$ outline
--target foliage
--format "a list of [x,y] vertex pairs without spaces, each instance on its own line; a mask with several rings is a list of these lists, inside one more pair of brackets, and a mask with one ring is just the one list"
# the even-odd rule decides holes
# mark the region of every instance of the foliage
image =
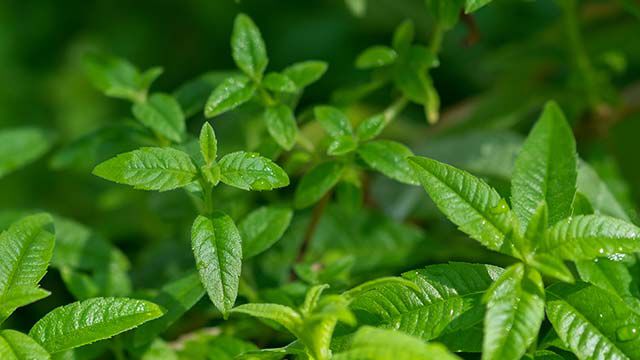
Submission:
[[[322,5],[333,11],[351,11],[360,20],[392,17],[384,6],[396,7],[411,18],[394,20],[395,30],[382,26],[390,41],[371,40],[356,49],[347,48],[323,20],[321,38],[295,32],[295,16],[255,10],[215,25],[230,29],[229,70],[210,71],[177,86],[173,67],[141,69],[122,58],[82,48],[82,78],[110,100],[77,96],[76,103],[101,102],[117,118],[87,127],[13,123],[0,127],[0,182],[0,196],[5,202],[0,214],[0,359],[279,359],[342,360],[439,359],[640,359],[640,233],[636,211],[637,153],[637,84],[629,81],[640,70],[640,47],[616,42],[639,32],[638,7],[626,0],[610,4],[569,0],[521,4],[474,0],[379,1],[345,0],[346,6]],[[301,58],[329,58],[287,62],[293,52],[330,38],[332,51],[301,51]],[[468,49],[461,52],[454,43],[466,27]],[[478,30],[498,27],[488,41],[479,37]],[[303,19],[325,14],[309,14],[317,5],[307,4]],[[225,4],[209,6],[229,15]],[[186,39],[178,54],[194,45]],[[183,56],[181,66],[199,60]],[[274,32],[303,41],[275,38]],[[268,25],[282,20],[286,30]],[[86,122],[96,113],[82,112]],[[194,10],[189,17],[207,16]],[[596,38],[608,38],[604,48]]]

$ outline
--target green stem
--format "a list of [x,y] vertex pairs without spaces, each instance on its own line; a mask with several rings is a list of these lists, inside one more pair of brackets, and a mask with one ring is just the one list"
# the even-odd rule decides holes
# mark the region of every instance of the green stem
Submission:
[[438,23],[436,23],[436,24],[433,31],[429,48],[434,55],[437,55],[440,51],[445,31],[442,25]]
[[408,98],[404,96],[401,96],[393,102],[390,106],[385,109],[384,114],[385,126],[389,124],[408,104]]

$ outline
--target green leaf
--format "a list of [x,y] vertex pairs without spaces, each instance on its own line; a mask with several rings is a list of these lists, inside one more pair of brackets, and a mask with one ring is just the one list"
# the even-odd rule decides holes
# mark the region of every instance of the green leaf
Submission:
[[239,14],[235,19],[231,40],[232,54],[234,60],[237,66],[246,74],[256,80],[261,79],[263,73],[266,68],[268,61],[265,45],[259,30],[252,20],[246,14]]
[[534,212],[526,228],[525,237],[529,243],[528,246],[528,251],[534,250],[539,242],[545,237],[545,232],[548,227],[548,207],[546,201],[543,200],[538,206]]
[[630,223],[607,216],[594,215],[572,217],[561,221],[547,230],[544,240],[540,245],[540,250],[549,253],[558,258],[570,260],[587,260],[620,253],[630,253],[640,251],[640,228]]
[[345,3],[350,11],[354,16],[360,17],[364,16],[365,13],[367,8],[367,0],[345,0]]
[[432,343],[425,343],[420,339],[396,331],[373,328],[365,325],[356,332],[347,350],[334,355],[331,359],[338,360],[387,360],[391,359],[400,360],[413,360],[417,359],[432,360],[454,360],[460,358],[449,352],[443,345]]
[[274,72],[269,72],[265,77],[262,82],[262,84],[266,89],[277,92],[292,93],[296,92],[298,89],[295,82],[285,75],[280,73]]
[[150,343],[159,335],[191,308],[204,296],[205,292],[197,273],[191,273],[165,285],[161,289],[158,295],[152,299],[153,303],[163,307],[166,311],[164,316],[146,323],[137,328],[132,334],[133,340],[133,346],[138,347]]
[[510,212],[508,208],[497,192],[483,181],[464,171],[428,158],[420,157],[413,157],[408,159],[413,166],[417,179],[422,185],[441,211],[462,231],[492,250],[499,250],[507,233],[509,233],[511,227]]
[[631,307],[640,313],[640,285],[637,278],[632,274],[625,261],[618,261],[605,258],[598,258],[594,260],[586,260],[576,261],[576,267],[581,279],[592,284],[619,296],[622,299]]
[[474,12],[478,10],[480,8],[491,2],[493,0],[466,0],[465,3],[465,14],[469,14]]
[[414,23],[410,20],[404,20],[395,30],[393,36],[392,45],[395,50],[399,53],[405,53],[410,47],[413,42],[415,34],[415,28]]
[[279,166],[269,159],[261,156],[257,153],[253,152],[238,151],[226,155],[220,159],[219,163],[220,169],[221,181],[226,184],[232,186],[245,190],[254,190],[261,191],[284,187],[289,185],[289,179],[287,174]]
[[286,150],[290,150],[295,144],[298,133],[298,129],[293,111],[287,106],[283,104],[279,104],[265,109],[264,117],[268,132],[279,145]]
[[319,80],[324,74],[328,67],[328,63],[321,61],[304,61],[289,66],[281,72],[293,81],[299,90]]
[[0,358],[4,360],[47,360],[51,359],[51,355],[34,340],[28,336],[15,330],[0,330]]
[[[24,305],[36,299],[41,292],[36,289],[39,282],[44,276],[53,253],[55,238],[53,233],[52,218],[47,214],[38,214],[26,217],[14,223],[5,231],[0,234],[0,304],[4,304],[0,308],[0,323],[6,319],[18,306]],[[19,301],[20,297],[25,301]],[[17,306],[9,305],[12,303]]]
[[302,319],[299,313],[287,306],[277,304],[259,303],[253,303],[241,305],[232,309],[230,313],[242,313],[250,316],[273,321],[281,325],[296,336],[300,334],[300,328],[302,325]]
[[321,297],[323,292],[330,287],[328,284],[319,284],[321,285],[316,285],[310,288],[307,292],[304,302],[300,308],[301,313],[305,315],[305,316],[311,314],[315,309]]
[[0,178],[19,168],[24,166],[36,160],[48,151],[52,144],[52,138],[48,136],[44,130],[32,127],[20,127],[22,128],[0,129]]
[[351,290],[347,293],[353,298],[351,305],[352,309],[368,313],[373,324],[380,327],[398,330],[425,340],[430,340],[445,334],[468,328],[481,323],[484,309],[481,299],[483,294],[502,273],[502,269],[488,265],[460,263],[445,264],[428,266],[424,269],[407,272],[402,276],[416,285],[410,286],[400,282],[386,282],[363,289]]
[[157,93],[150,96],[146,102],[140,102],[133,105],[132,110],[135,117],[144,125],[159,134],[174,142],[178,143],[184,140],[186,134],[185,117],[179,103],[170,95],[161,93]]
[[377,114],[366,119],[361,123],[358,126],[356,130],[356,135],[360,141],[367,141],[372,139],[378,136],[384,129],[387,124],[384,114]]
[[125,99],[135,102],[139,102],[144,101],[149,87],[154,80],[163,73],[162,68],[156,67],[150,69],[141,74],[138,69],[126,60],[109,56],[89,55],[84,60],[84,68],[87,75],[95,87],[101,91],[106,95],[112,97]]
[[193,181],[197,174],[197,170],[188,155],[181,151],[169,148],[162,148],[146,147],[129,152],[121,154],[100,164],[93,169],[93,174],[116,183],[130,185],[137,189],[165,191],[185,186]]
[[563,261],[550,254],[539,253],[533,256],[528,260],[528,264],[532,266],[545,275],[552,277],[564,282],[571,283],[575,282],[573,275],[569,269],[564,263]]
[[352,128],[349,120],[344,113],[335,107],[327,106],[316,106],[314,109],[314,115],[321,125],[331,137],[337,137],[347,135],[352,135]]
[[365,69],[381,67],[389,65],[394,63],[397,57],[397,54],[395,50],[386,46],[378,45],[367,48],[357,57],[355,64],[357,68],[361,69]]
[[560,338],[579,359],[633,359],[640,358],[640,315],[629,308],[622,300],[606,291],[593,286],[582,283],[571,285],[558,283],[553,285],[547,289],[548,298],[546,314]]
[[205,117],[208,118],[214,117],[234,109],[250,100],[253,96],[256,90],[256,86],[246,76],[240,75],[227,78],[215,88],[209,97],[205,105]]
[[524,143],[522,149],[517,158],[514,166],[511,189],[513,209],[524,229],[542,200],[549,204],[548,219],[550,226],[570,216],[572,211],[572,205],[576,191],[577,165],[576,146],[571,129],[567,123],[561,109],[553,102],[548,102],[540,118]]
[[242,241],[239,233],[232,219],[219,211],[210,217],[199,216],[195,219],[192,229],[192,248],[200,278],[211,300],[217,309],[226,317],[229,311],[234,305],[237,295],[242,263]]
[[333,156],[338,156],[343,155],[349,153],[353,151],[358,147],[358,143],[356,138],[352,135],[344,135],[333,138],[327,149],[327,154]]
[[243,219],[238,226],[242,241],[243,257],[247,259],[257,255],[268,249],[276,242],[280,239],[289,226],[293,213],[291,209],[272,206],[265,206],[257,209],[252,212]]
[[29,335],[41,344],[47,351],[54,353],[82,346],[99,340],[106,339],[138,326],[148,321],[163,316],[163,310],[157,305],[147,301],[125,298],[106,297],[104,298],[94,298],[69,304],[61,307],[56,308],[39,320],[30,330]]
[[12,288],[2,296],[0,306],[0,322],[7,317],[16,309],[40,300],[50,295],[50,292],[32,285],[25,286],[16,286]]
[[358,155],[372,168],[380,172],[386,176],[404,183],[414,185],[418,185],[419,183],[407,158],[413,156],[412,151],[402,144],[394,141],[384,140],[378,140],[362,144],[358,149]]
[[200,151],[204,159],[206,164],[212,164],[215,160],[217,156],[217,139],[214,130],[208,122],[205,122],[201,130],[199,138]]
[[545,302],[544,287],[540,274],[535,270],[526,268],[523,264],[519,263],[507,269],[486,294],[488,299],[484,325],[483,359],[520,359],[525,353],[528,347],[535,341],[544,317],[544,310]]
[[342,175],[344,168],[344,164],[334,161],[329,161],[318,164],[303,176],[296,189],[294,203],[297,208],[304,208],[313,204],[319,200],[329,191],[335,186]]

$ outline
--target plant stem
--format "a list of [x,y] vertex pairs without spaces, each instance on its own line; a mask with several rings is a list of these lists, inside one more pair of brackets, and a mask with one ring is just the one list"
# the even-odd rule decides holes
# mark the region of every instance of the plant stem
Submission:
[[433,31],[429,48],[434,55],[437,55],[440,51],[445,31],[441,24],[437,23],[436,24]]
[[[302,262],[307,251],[310,245],[310,243],[313,237],[331,196],[331,190],[328,193],[324,195],[320,201],[316,204],[312,212],[310,221],[304,235],[303,240],[295,261],[296,264]],[[292,280],[298,279],[296,274],[292,268],[290,278]]]
[[390,106],[385,109],[384,114],[385,126],[389,124],[408,104],[408,98],[404,96],[401,96],[393,102]]

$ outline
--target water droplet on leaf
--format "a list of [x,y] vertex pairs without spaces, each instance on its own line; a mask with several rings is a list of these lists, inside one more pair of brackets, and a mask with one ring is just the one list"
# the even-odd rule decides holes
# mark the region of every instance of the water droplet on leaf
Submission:
[[271,185],[270,184],[267,180],[263,179],[256,179],[251,185],[251,189],[254,190],[260,191],[265,190],[269,190],[271,189]]
[[506,213],[509,209],[505,199],[501,199],[497,205],[490,210],[492,214],[497,214],[495,215]]
[[616,331],[616,336],[618,340],[623,342],[626,341],[630,341],[636,339],[640,334],[640,327],[633,325],[628,325],[618,328]]

